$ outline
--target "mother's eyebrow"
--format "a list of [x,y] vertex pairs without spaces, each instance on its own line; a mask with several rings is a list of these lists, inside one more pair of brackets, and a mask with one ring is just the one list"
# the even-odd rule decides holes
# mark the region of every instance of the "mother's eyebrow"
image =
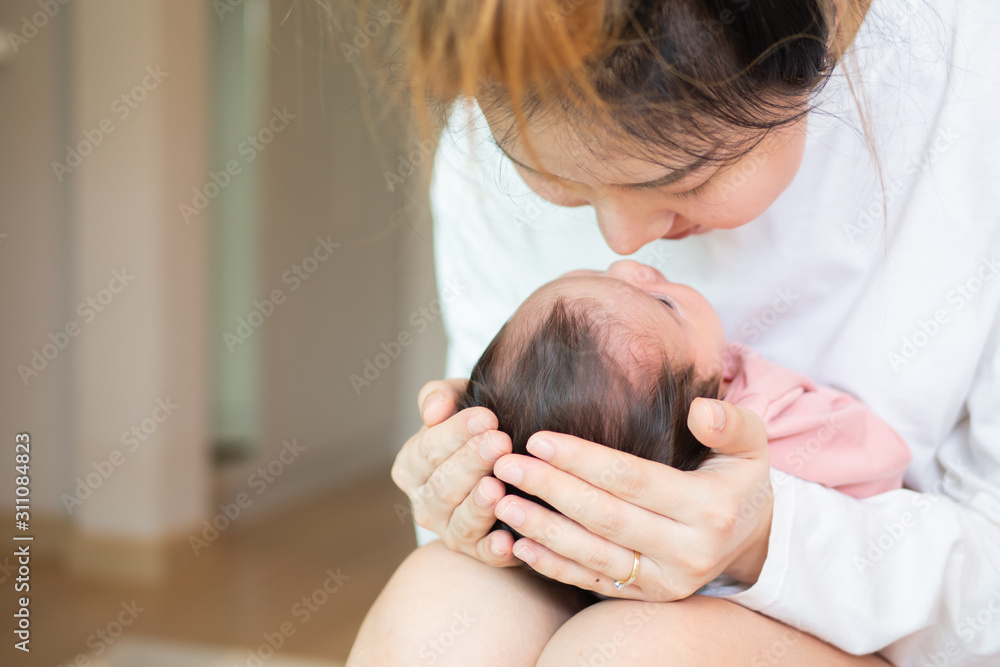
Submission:
[[[653,189],[670,185],[684,179],[692,173],[697,171],[709,162],[708,158],[702,156],[687,166],[673,171],[659,178],[647,182],[635,183],[607,184],[611,187],[634,189]],[[527,171],[542,176],[554,176],[539,171],[513,158],[494,138],[492,142],[508,160]],[[558,177],[562,180],[572,180]]]

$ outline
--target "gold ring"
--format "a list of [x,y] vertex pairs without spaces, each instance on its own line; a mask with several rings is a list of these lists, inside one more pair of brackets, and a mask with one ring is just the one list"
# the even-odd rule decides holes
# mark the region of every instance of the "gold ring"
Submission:
[[621,591],[634,582],[637,577],[639,565],[640,553],[633,549],[634,558],[632,570],[628,579],[624,581],[614,580],[613,584],[616,590]]

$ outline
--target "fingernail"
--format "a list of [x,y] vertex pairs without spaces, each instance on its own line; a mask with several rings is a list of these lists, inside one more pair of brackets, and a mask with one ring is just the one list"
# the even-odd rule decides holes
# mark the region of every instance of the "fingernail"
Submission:
[[553,445],[547,440],[538,438],[538,439],[530,439],[526,446],[527,451],[538,458],[547,461],[552,459],[555,453]]
[[537,560],[537,556],[528,548],[524,546],[520,546],[514,548],[514,555],[529,565],[533,565]]
[[438,402],[443,399],[442,395],[438,393],[433,393],[426,398],[423,403],[421,411],[421,415],[425,415],[428,409]]
[[494,498],[491,498],[484,493],[481,488],[477,488],[474,494],[474,500],[476,504],[482,508],[489,508],[498,499]]
[[479,449],[479,453],[482,459],[487,462],[494,463],[503,453],[494,448],[492,442],[492,438],[488,430],[480,440]]
[[706,399],[710,428],[716,431],[720,431],[724,428],[726,420],[726,414],[724,409],[720,402],[710,399]]
[[520,484],[523,480],[524,475],[523,471],[517,463],[513,462],[510,462],[495,471],[496,476],[500,479],[516,486]]
[[513,502],[511,502],[497,514],[497,518],[511,526],[517,527],[522,525],[526,519],[526,515],[523,509]]
[[467,425],[469,432],[473,435],[479,435],[491,429],[485,419],[483,419],[481,415],[477,414],[468,420]]
[[498,556],[504,556],[505,554],[504,550],[500,546],[494,539],[491,539],[490,544],[490,549],[492,553]]

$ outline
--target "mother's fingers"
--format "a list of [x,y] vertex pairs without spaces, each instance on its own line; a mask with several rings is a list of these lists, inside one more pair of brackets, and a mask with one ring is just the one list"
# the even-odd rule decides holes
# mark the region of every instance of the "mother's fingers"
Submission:
[[722,401],[699,398],[692,402],[688,417],[688,426],[694,436],[704,445],[721,454],[744,458],[767,458],[767,437],[764,425],[759,416],[749,409]]
[[[628,586],[622,591],[615,590],[613,582],[616,576],[596,572],[543,546],[523,538],[514,544],[514,554],[526,563],[535,571],[542,575],[563,583],[611,597],[640,600],[647,599],[639,586]],[[628,552],[628,569],[631,570],[633,559],[632,553]],[[629,577],[629,573],[622,574],[623,581]]]
[[[472,438],[449,458],[436,468],[425,483],[409,494],[414,506],[414,517],[418,524],[436,531],[456,529],[473,532],[479,527],[478,535],[486,534],[492,524],[492,505],[504,495],[505,489],[500,481],[490,478],[494,484],[489,484],[484,478],[490,475],[493,465],[498,458],[511,451],[512,445],[509,436],[499,431],[488,431]],[[480,491],[490,492],[491,503],[488,512],[470,513],[471,506],[465,504],[478,485]],[[460,512],[458,523],[453,525],[455,512]],[[447,529],[436,522],[448,521]]]
[[[595,541],[604,538],[616,544],[642,551],[661,550],[663,542],[670,543],[670,530],[678,524],[670,518],[661,516],[627,500],[623,500],[571,474],[530,456],[510,455],[501,458],[494,467],[494,473],[498,478],[516,486],[527,493],[542,499],[577,524],[600,538],[592,536],[593,540],[567,540],[560,534],[544,534],[537,528],[523,530],[505,516],[500,519],[517,528],[521,532],[547,544],[564,556],[595,565],[603,560],[598,553],[596,557],[590,550]],[[557,516],[546,512],[547,525],[559,526]],[[498,503],[498,508],[507,506]]]
[[461,411],[441,423],[431,427],[424,427],[405,443],[397,455],[392,468],[392,478],[400,488],[409,494],[427,482],[436,469],[466,445],[470,439],[491,429],[495,429],[497,425],[496,417],[487,408],[475,407]]
[[[607,594],[611,581],[617,578],[626,579],[633,563],[633,554],[631,550],[599,537],[573,521],[526,499],[515,496],[506,496],[497,505],[496,516],[513,527],[532,542],[519,541],[516,545],[514,554],[541,573],[564,582]],[[534,548],[535,544],[543,545],[551,553],[560,556],[558,560],[549,559],[550,564],[539,569],[530,556],[540,553]],[[594,580],[595,575],[604,575],[604,581]],[[553,563],[558,563],[558,570],[553,571]]]
[[[704,482],[695,475],[573,436],[549,432],[540,432],[531,436],[527,444],[527,450],[536,457],[548,462],[556,469],[561,470],[628,503],[645,509],[655,514],[685,523],[696,520],[699,506],[709,500]],[[589,501],[581,510],[592,513],[608,512],[591,492],[588,497],[579,499]],[[518,484],[518,486],[556,506],[556,498],[541,495]],[[544,484],[552,474],[544,469],[536,473],[542,478],[534,483]],[[581,520],[583,515],[576,513],[567,513],[572,519]],[[565,489],[554,486],[552,492],[564,495]]]
[[[594,497],[600,497],[604,522],[623,526],[624,530],[612,530],[602,535],[600,528],[587,526],[524,498],[508,495],[496,505],[496,516],[525,536],[514,545],[514,555],[542,574],[566,583],[616,597],[631,597],[639,599],[665,601],[686,597],[723,571],[716,557],[702,553],[706,543],[698,530],[667,518],[658,516],[591,486]],[[628,579],[634,560],[634,550],[642,554],[639,577],[625,594],[613,589],[612,581]],[[532,467],[551,467],[530,457],[518,457],[526,460],[524,480],[530,480]],[[567,473],[556,471],[573,480]],[[523,484],[527,491],[530,481]]]
[[451,548],[475,557],[487,564],[499,567],[512,566],[519,563],[512,553],[513,538],[509,532],[503,530],[491,531],[495,521],[495,505],[505,495],[505,488],[502,482],[492,477],[483,477],[467,497],[451,513],[447,526],[439,533],[443,541]]
[[469,380],[462,378],[453,378],[451,379],[437,380],[426,383],[418,393],[417,401],[420,414],[425,425],[429,427],[436,425],[457,412],[457,402],[459,397],[465,389]]

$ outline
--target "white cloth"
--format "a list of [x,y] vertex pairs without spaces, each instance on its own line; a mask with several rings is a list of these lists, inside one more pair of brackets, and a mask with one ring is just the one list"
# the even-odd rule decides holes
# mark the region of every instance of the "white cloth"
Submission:
[[[819,110],[811,114],[804,162],[795,180],[763,216],[738,229],[649,244],[632,257],[659,267],[669,279],[697,287],[720,312],[728,339],[747,343],[777,363],[858,396],[905,438],[914,454],[903,489],[861,501],[772,470],[775,502],[768,556],[757,585],[713,592],[810,633],[854,654],[880,651],[896,665],[1000,665],[1000,194],[1000,4],[994,0],[876,0],[855,43],[871,125],[884,175],[887,223],[883,219],[876,173],[841,69],[817,99]],[[491,142],[485,123],[474,107],[458,108],[437,154],[432,188],[437,279],[461,286],[460,296],[442,307],[449,342],[446,375],[465,377],[495,332],[531,291],[569,269],[603,269],[618,258],[603,242],[591,208],[560,209],[531,192]],[[422,542],[434,535],[420,529]]]

